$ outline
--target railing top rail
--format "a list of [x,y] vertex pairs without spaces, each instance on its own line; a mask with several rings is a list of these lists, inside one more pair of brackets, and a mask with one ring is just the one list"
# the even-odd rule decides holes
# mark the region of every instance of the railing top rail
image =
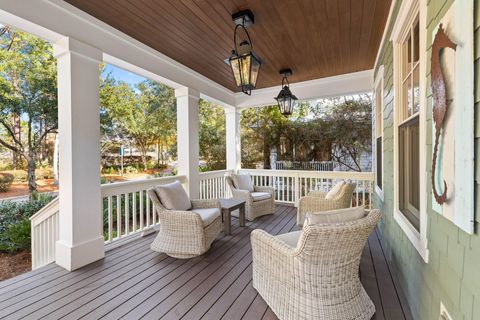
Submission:
[[201,178],[206,178],[221,177],[225,175],[226,173],[230,173],[232,171],[230,170],[216,170],[214,171],[202,172],[199,174]]
[[45,206],[36,213],[30,217],[30,220],[34,227],[35,226],[39,224],[58,212],[59,210],[59,197],[57,197],[52,200]]
[[333,171],[317,171],[295,170],[281,170],[259,169],[240,169],[240,172],[249,173],[257,175],[266,176],[291,177],[315,178],[338,179],[344,179],[361,180],[374,181],[374,174],[373,172]]
[[102,184],[101,189],[102,197],[103,197],[133,192],[144,190],[156,186],[160,184],[164,184],[176,181],[180,181],[182,183],[186,183],[186,176],[181,175],[179,176],[172,176],[155,178],[143,179],[121,182],[105,184]]

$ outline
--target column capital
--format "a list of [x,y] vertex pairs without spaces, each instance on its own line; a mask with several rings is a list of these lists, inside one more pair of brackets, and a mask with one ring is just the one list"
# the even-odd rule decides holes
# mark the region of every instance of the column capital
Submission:
[[199,99],[200,98],[200,94],[199,91],[196,90],[188,87],[181,87],[177,89],[175,89],[175,97],[177,98],[189,96],[188,97]]
[[100,62],[103,60],[103,56],[102,52],[98,49],[94,47],[70,37],[65,37],[53,44],[54,51],[54,55],[57,59],[69,53],[73,53],[77,55],[81,56],[87,59],[92,60],[96,62]]
[[236,114],[240,115],[241,114],[241,110],[234,107],[224,107],[224,110],[225,114]]

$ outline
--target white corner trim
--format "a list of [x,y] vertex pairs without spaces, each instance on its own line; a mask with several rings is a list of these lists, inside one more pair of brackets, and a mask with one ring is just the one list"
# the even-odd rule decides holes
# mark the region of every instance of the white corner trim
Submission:
[[[381,115],[380,119],[381,123],[380,125],[382,133],[381,135],[382,143],[382,188],[384,188],[385,177],[384,170],[385,172],[384,149],[384,99],[385,101],[384,92],[384,65],[381,65],[375,76],[373,91],[374,95],[373,96],[374,105],[372,107],[373,110],[372,115],[372,123],[374,123],[373,132],[373,141],[372,146],[374,146],[373,155],[374,153],[373,169],[374,167],[375,180],[377,177],[376,166],[377,152],[376,143],[377,139],[376,132],[376,124],[374,121],[377,119],[376,114],[376,94],[377,90],[381,90],[381,104],[380,109]],[[383,189],[379,188],[375,182],[375,191],[382,201],[384,200],[384,194]]]
[[[294,83],[290,85],[292,92],[297,96],[299,100],[306,100],[315,99],[370,92],[373,84],[373,70],[362,71],[329,77]],[[261,107],[262,106],[276,104],[274,97],[278,95],[280,88],[281,79],[279,77],[279,85],[267,88],[258,89],[253,91],[251,97],[242,93],[235,93],[236,108]]]
[[374,68],[376,67],[379,61],[381,52],[390,26],[393,15],[393,13],[397,0],[392,0],[392,2],[390,6],[389,12],[386,23],[384,29],[381,41],[377,51],[376,60],[375,58]]
[[414,13],[419,11],[419,0],[403,0],[398,14],[397,15],[390,39],[391,41],[396,42],[400,42],[405,35],[405,31],[404,25],[409,24],[409,20],[414,18]]
[[426,128],[426,76],[420,76],[420,113],[419,117],[420,129],[420,152],[419,159],[420,163],[419,172],[425,174],[420,174],[420,231],[417,231],[399,209],[399,172],[398,137],[399,113],[401,106],[401,92],[402,88],[401,73],[402,62],[399,59],[402,53],[402,49],[401,44],[404,40],[410,29],[410,25],[414,22],[417,14],[419,15],[420,33],[419,41],[420,45],[420,71],[420,75],[426,75],[427,52],[426,49],[426,21],[427,11],[426,0],[405,0],[402,4],[399,15],[395,23],[394,32],[392,32],[393,50],[394,86],[394,163],[394,216],[395,220],[427,264],[428,260],[428,251],[427,226],[428,222],[427,207],[427,183],[428,179],[427,175],[426,150],[427,139]]
[[397,208],[394,211],[394,219],[403,231],[409,240],[423,259],[425,263],[429,263],[429,255],[428,242],[426,236],[419,233],[401,212]]

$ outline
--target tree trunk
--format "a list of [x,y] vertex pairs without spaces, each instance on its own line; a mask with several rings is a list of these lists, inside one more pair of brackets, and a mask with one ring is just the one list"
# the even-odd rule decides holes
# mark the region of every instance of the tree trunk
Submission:
[[28,158],[27,156],[28,168],[28,182],[29,192],[31,193],[35,191],[36,191],[37,187],[36,185],[35,168],[36,167],[35,158],[34,154],[30,152]]
[[144,171],[147,171],[147,151],[142,148],[141,149],[141,157],[144,168]]

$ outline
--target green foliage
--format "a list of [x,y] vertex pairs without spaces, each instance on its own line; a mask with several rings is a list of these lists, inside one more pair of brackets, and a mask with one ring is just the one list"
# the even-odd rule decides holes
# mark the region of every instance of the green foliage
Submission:
[[11,252],[30,248],[30,223],[29,218],[55,198],[55,196],[42,194],[32,194],[32,199],[24,202],[13,202],[7,201],[0,203],[0,251],[6,251]]
[[225,117],[225,113],[222,107],[216,105],[205,100],[201,99],[199,102],[199,115],[200,125],[199,132],[200,158],[206,161],[207,166],[199,169],[207,169],[206,171],[226,169],[226,138]]
[[117,81],[108,74],[101,81],[100,91],[102,140],[102,146],[109,147],[107,141],[119,141],[123,143],[128,139],[139,150],[142,156],[143,169],[147,170],[147,153],[155,143],[163,150],[175,143],[176,123],[176,102],[173,89],[150,80],[146,80],[134,88],[123,82]]
[[371,148],[371,102],[369,94],[352,97],[341,97],[324,99],[313,102],[302,102],[297,105],[292,116],[286,118],[280,114],[277,106],[272,106],[243,110],[241,120],[242,148],[242,168],[255,168],[258,163],[263,162],[264,168],[270,168],[270,154],[272,149],[277,149],[277,156],[279,160],[302,161],[315,161],[334,160],[350,170],[361,171],[359,159],[362,152],[369,152]]
[[56,61],[52,53],[52,47],[48,42],[28,34],[4,26],[0,31],[0,144],[14,153],[18,158],[22,158],[28,163],[29,179],[29,188],[31,192],[36,189],[35,178],[35,171],[37,155],[48,133],[56,132],[58,126],[57,113]]
[[14,178],[12,174],[8,173],[0,173],[0,192],[7,192],[10,188]]
[[29,219],[23,219],[21,221],[11,225],[0,235],[0,251],[9,252],[13,252],[23,250],[29,250],[31,246],[31,228]]

